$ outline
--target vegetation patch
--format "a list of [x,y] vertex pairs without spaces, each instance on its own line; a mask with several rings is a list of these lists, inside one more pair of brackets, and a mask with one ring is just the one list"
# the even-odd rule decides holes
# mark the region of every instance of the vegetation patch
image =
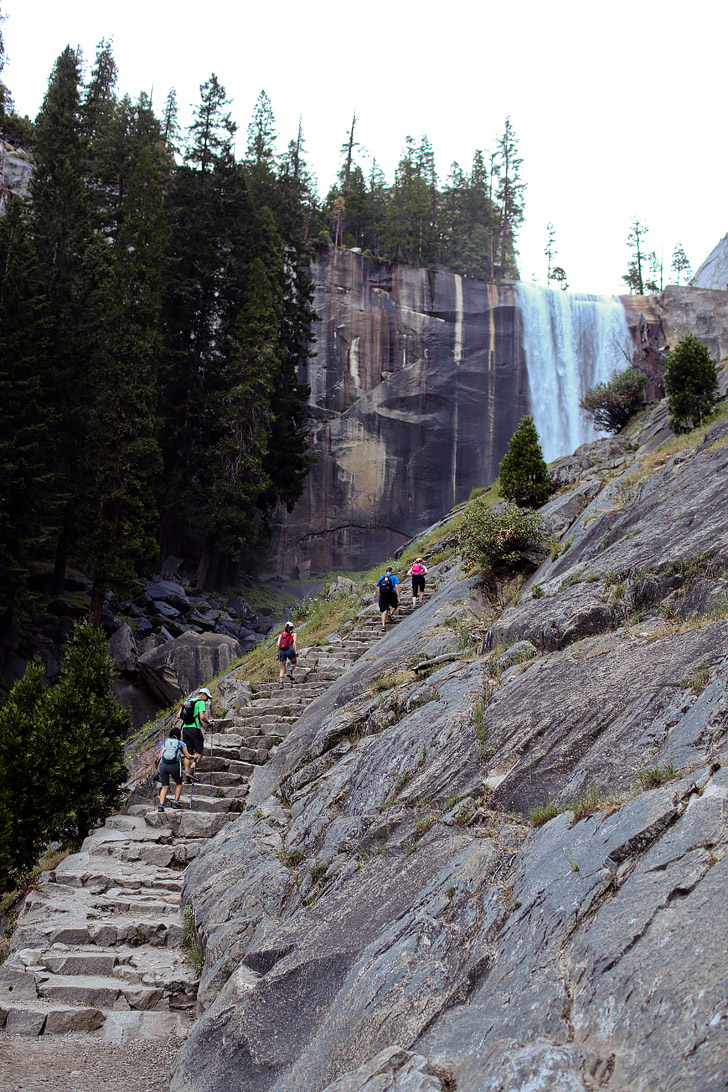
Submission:
[[183,910],[183,920],[181,938],[183,948],[190,962],[197,977],[201,975],[204,965],[204,957],[199,944],[193,907],[191,903],[187,903]]
[[641,790],[648,790],[664,784],[672,780],[679,779],[683,774],[683,770],[675,768],[673,763],[671,762],[663,766],[657,765],[657,766],[637,772],[637,784]]

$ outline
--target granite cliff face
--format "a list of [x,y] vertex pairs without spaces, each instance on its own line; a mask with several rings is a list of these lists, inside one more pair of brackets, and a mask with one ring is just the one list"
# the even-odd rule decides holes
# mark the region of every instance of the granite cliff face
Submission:
[[[303,496],[292,513],[277,513],[271,568],[285,574],[363,568],[393,552],[419,530],[468,498],[472,488],[488,484],[497,476],[499,463],[522,414],[533,411],[518,289],[446,273],[382,262],[348,251],[321,247],[312,268],[317,316],[315,353],[309,367],[312,450],[318,461],[308,476]],[[662,397],[661,373],[665,350],[689,330],[701,338],[718,360],[728,351],[728,292],[669,287],[658,297],[622,297],[627,326],[635,347],[635,358],[648,375],[647,401]],[[583,363],[583,385],[592,385],[593,359]],[[564,414],[556,397],[553,412],[556,419]],[[551,382],[531,379],[543,391]]]
[[[451,537],[430,556],[429,599],[373,645],[308,707],[252,781],[247,811],[213,839],[186,871],[183,898],[192,904],[205,957],[198,1022],[174,1065],[172,1092],[522,1092],[526,1088],[579,1092],[677,1092],[725,1090],[728,920],[724,912],[728,842],[728,494],[727,419],[661,453],[665,411],[661,405],[630,439],[600,441],[563,460],[556,474],[574,486],[543,508],[556,545],[520,590],[462,574]],[[327,645],[350,641],[377,609],[371,604]],[[540,827],[527,822],[531,809],[550,801],[552,818]]]
[[304,495],[292,514],[280,516],[275,551],[276,564],[284,571],[366,568],[373,558],[389,555],[420,528],[440,517],[475,488],[496,475],[500,460],[529,400],[517,296],[512,287],[497,287],[450,274],[371,260],[347,251],[321,248],[312,271],[316,287],[314,305],[321,320],[316,329],[316,355],[309,368],[310,402],[314,423],[311,446],[318,459],[307,480]]

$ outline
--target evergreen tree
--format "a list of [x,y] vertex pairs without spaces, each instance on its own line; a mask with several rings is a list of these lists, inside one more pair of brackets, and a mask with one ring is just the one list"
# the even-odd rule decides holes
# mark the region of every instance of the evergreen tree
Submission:
[[632,294],[645,294],[645,266],[646,257],[645,250],[645,238],[649,229],[635,217],[630,228],[627,241],[632,250],[627,272],[622,278]]
[[681,280],[684,276],[685,283],[688,284],[692,276],[691,264],[683,248],[681,243],[677,243],[673,252],[671,264],[671,268],[675,275],[675,283],[680,286]]
[[526,186],[521,177],[522,160],[518,153],[518,142],[509,117],[507,116],[503,133],[497,144],[497,164],[498,182],[497,199],[499,210],[499,227],[496,263],[500,270],[500,276],[518,279],[516,236],[524,217],[524,194]]
[[63,590],[67,553],[77,534],[77,502],[84,489],[81,468],[82,446],[86,428],[86,408],[84,367],[88,354],[89,327],[96,320],[88,305],[89,286],[85,278],[85,257],[91,238],[91,211],[86,181],[87,147],[83,137],[80,112],[81,101],[80,56],[67,47],[56,62],[45,98],[36,122],[35,167],[31,186],[32,208],[31,226],[38,259],[38,269],[49,303],[51,356],[44,387],[49,406],[54,410],[53,456],[67,499],[56,546],[55,592]]
[[61,487],[52,462],[53,415],[43,386],[49,358],[49,326],[48,311],[21,202],[12,200],[4,217],[0,218],[0,482],[0,629],[9,628],[31,610],[34,601],[28,582],[32,563],[47,557],[47,541],[56,530]]
[[39,762],[47,777],[47,805],[58,818],[52,834],[73,846],[78,846],[94,826],[119,807],[126,772],[124,764],[124,741],[131,731],[130,713],[118,704],[113,688],[117,673],[102,632],[85,622],[77,624],[65,648],[59,683],[49,692],[47,702],[47,721],[57,740],[55,751],[46,753],[44,762]]
[[[103,636],[86,622],[77,625],[66,646],[59,684],[50,691],[44,684],[42,665],[30,665],[22,679],[14,684],[0,718],[0,886],[16,880],[33,865],[42,849],[50,841],[60,841],[77,847],[93,826],[115,810],[120,802],[120,790],[126,775],[124,764],[124,743],[131,726],[129,713],[118,705],[112,686],[117,673]],[[39,775],[43,778],[42,792],[38,786]],[[11,823],[11,837],[6,835]]]
[[530,415],[524,415],[517,430],[511,438],[506,454],[500,464],[499,482],[501,494],[507,499],[521,506],[534,508],[544,504],[553,491],[553,483],[548,474],[533,419]]
[[156,417],[158,367],[161,344],[158,326],[161,306],[163,249],[163,207],[154,154],[149,146],[140,154],[125,195],[121,225],[113,249],[105,248],[107,270],[103,278],[103,332],[93,348],[91,380],[91,405],[87,449],[88,479],[93,483],[84,499],[86,532],[82,553],[93,576],[92,619],[98,625],[105,591],[110,588],[122,594],[132,591],[140,565],[157,557],[158,516],[153,499],[157,476],[161,470]]
[[692,334],[686,334],[669,355],[664,371],[664,382],[669,408],[669,424],[675,433],[682,433],[698,426],[710,412],[715,404],[718,388],[718,382],[716,365],[704,344]]
[[162,375],[163,448],[165,469],[161,492],[163,503],[162,553],[176,552],[185,521],[195,526],[196,513],[206,500],[203,486],[205,452],[209,450],[218,414],[214,393],[220,390],[219,372],[224,367],[226,348],[244,296],[246,275],[253,248],[250,201],[243,173],[234,160],[232,145],[235,128],[229,117],[224,90],[214,76],[201,87],[201,101],[190,130],[184,165],[175,172],[169,199],[170,241],[163,320],[165,343]]
[[43,667],[36,663],[27,667],[24,677],[14,684],[1,712],[0,723],[0,888],[11,886],[13,880],[34,864],[44,845],[55,836],[58,817],[46,794],[47,783],[39,793],[38,781],[39,771],[46,772],[48,761],[59,743],[54,726],[48,716],[48,693],[43,680]]

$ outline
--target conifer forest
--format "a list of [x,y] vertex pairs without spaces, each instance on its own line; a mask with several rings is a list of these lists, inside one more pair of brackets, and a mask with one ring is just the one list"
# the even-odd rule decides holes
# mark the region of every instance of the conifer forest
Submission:
[[0,84],[0,127],[6,142],[29,149],[34,164],[29,196],[9,200],[0,227],[0,627],[9,628],[32,614],[41,588],[60,593],[68,566],[74,565],[93,578],[92,615],[98,622],[105,593],[130,594],[141,572],[180,549],[184,536],[194,534],[199,549],[198,584],[205,589],[222,585],[238,565],[259,556],[275,505],[294,506],[311,462],[307,449],[306,367],[316,342],[309,267],[314,246],[355,246],[377,258],[440,267],[493,280],[517,276],[516,234],[522,220],[524,189],[516,138],[508,119],[492,154],[476,151],[469,171],[454,163],[446,183],[439,183],[428,138],[407,141],[391,185],[374,163],[367,177],[358,163],[357,116],[343,140],[340,174],[322,200],[307,166],[302,127],[280,155],[272,106],[263,91],[258,98],[241,158],[226,92],[214,74],[202,86],[190,127],[180,132],[174,91],[160,112],[145,93],[135,101],[116,92],[116,67],[110,44],[102,42],[87,73],[80,52],[67,47],[56,60],[41,109],[34,122],[15,113],[10,89]]

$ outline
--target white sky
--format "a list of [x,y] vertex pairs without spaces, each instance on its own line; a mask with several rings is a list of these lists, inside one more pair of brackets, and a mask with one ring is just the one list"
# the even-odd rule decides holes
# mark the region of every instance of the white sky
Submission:
[[[635,214],[650,228],[648,247],[664,253],[666,284],[674,243],[681,241],[695,271],[727,230],[728,143],[724,131],[728,7],[723,0],[610,0],[543,0],[452,2],[393,0],[387,5],[347,4],[330,0],[244,0],[236,6],[228,0],[115,0],[0,0],[7,60],[3,76],[20,112],[36,117],[54,60],[67,44],[81,47],[89,70],[101,37],[112,39],[121,93],[151,92],[160,113],[170,87],[176,88],[182,125],[188,124],[202,84],[214,71],[232,100],[231,112],[239,127],[238,154],[244,150],[247,126],[258,93],[264,88],[271,100],[283,148],[295,134],[301,113],[309,163],[324,194],[337,175],[339,154],[355,109],[359,120],[357,135],[391,180],[407,134],[430,137],[442,184],[454,159],[468,169],[476,147],[492,150],[509,114],[518,139],[526,190],[526,220],[519,236],[521,278],[546,281],[546,223],[553,221],[558,255],[572,291],[621,292],[629,255],[625,237]],[[366,174],[371,160],[360,157]]]

